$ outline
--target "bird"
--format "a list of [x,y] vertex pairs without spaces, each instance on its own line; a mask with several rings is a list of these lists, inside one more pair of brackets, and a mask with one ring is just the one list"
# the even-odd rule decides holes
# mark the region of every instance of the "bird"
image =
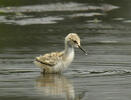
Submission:
[[63,51],[59,52],[53,52],[38,56],[39,57],[36,57],[34,61],[35,65],[41,68],[41,72],[44,74],[60,73],[64,70],[68,68],[68,67],[71,63],[73,61],[75,52],[74,53],[74,48],[78,48],[84,52],[85,54],[86,55],[87,55],[87,51],[84,50],[81,46],[80,42],[80,38],[77,33],[69,33],[65,38],[65,47]]

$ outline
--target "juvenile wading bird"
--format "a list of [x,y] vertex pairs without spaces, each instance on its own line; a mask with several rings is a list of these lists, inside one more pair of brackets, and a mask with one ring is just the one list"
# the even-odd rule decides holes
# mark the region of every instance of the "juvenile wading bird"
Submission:
[[46,74],[47,73],[59,73],[61,72],[68,67],[73,60],[74,58],[74,47],[76,47],[80,49],[87,55],[87,53],[80,45],[80,40],[79,36],[75,33],[72,33],[68,34],[65,38],[65,50],[61,52],[56,52],[48,53],[42,56],[36,57],[34,63],[42,69],[42,72]]

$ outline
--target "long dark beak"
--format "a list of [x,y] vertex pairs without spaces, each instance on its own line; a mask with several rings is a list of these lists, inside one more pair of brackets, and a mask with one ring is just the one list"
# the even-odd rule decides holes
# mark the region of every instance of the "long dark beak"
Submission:
[[86,56],[87,54],[87,52],[79,45],[78,44],[79,49],[81,49],[85,54]]

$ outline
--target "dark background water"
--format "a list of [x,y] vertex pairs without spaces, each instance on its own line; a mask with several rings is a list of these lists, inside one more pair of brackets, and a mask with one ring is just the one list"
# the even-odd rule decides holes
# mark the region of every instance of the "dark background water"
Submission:
[[[130,14],[131,6],[131,0],[64,0],[2,0],[0,2],[0,100],[131,100],[131,26],[131,12]],[[63,50],[64,46],[64,39],[66,35],[71,32],[77,32],[81,38],[81,43],[88,52],[88,56],[85,56],[81,51],[76,49],[76,54],[75,59],[69,68],[60,75],[48,75],[44,76],[40,74],[40,69],[33,64],[33,60],[35,57],[48,52],[55,51],[59,51]]]

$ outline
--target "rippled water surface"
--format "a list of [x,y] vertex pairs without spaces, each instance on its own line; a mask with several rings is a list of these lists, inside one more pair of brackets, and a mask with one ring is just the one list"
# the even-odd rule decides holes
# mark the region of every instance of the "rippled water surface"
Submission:
[[[53,0],[26,0],[8,0],[6,1],[2,0],[0,4],[0,100],[131,100],[131,16],[130,12],[131,0],[82,0],[64,0],[66,1],[57,0],[51,1]],[[84,53],[77,49],[75,51],[76,53],[74,61],[66,71],[64,71],[62,75],[40,75],[40,69],[33,64],[33,60],[35,57],[48,52],[55,51],[59,51],[63,50],[64,46],[64,39],[66,35],[71,32],[77,32],[81,38],[81,43],[88,52],[87,56],[83,54]]]

